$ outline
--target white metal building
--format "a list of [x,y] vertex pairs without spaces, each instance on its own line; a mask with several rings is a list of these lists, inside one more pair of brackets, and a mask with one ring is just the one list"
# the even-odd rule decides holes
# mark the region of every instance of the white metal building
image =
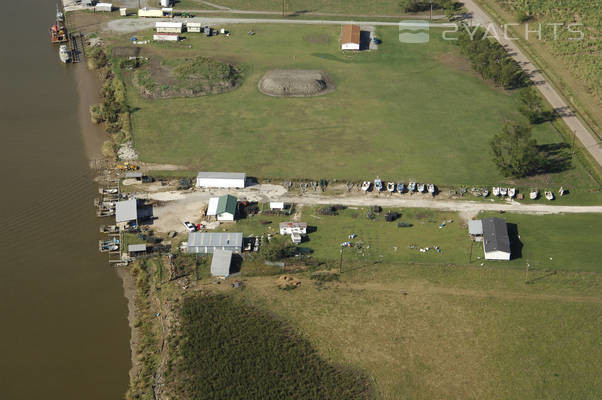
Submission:
[[136,222],[138,218],[137,209],[137,200],[134,198],[122,201],[118,201],[116,204],[115,215],[116,223],[118,224],[129,223],[133,221]]
[[121,16],[127,16],[127,8],[122,8],[124,7],[120,8],[119,7],[120,15]]
[[196,186],[206,188],[245,188],[246,173],[213,172],[199,172],[197,176]]
[[111,12],[113,7],[112,4],[113,3],[97,3],[94,8],[94,11],[97,12]]
[[156,32],[163,33],[182,33],[183,29],[183,24],[180,22],[166,22],[160,21],[162,22],[156,22],[155,26]]
[[163,7],[169,7],[171,6],[172,0],[160,0],[160,5]]
[[153,34],[153,40],[158,41],[179,41],[180,37],[177,33],[171,33],[157,32]]
[[282,222],[279,226],[281,235],[294,234],[292,233],[306,234],[307,232],[307,223],[301,222]]

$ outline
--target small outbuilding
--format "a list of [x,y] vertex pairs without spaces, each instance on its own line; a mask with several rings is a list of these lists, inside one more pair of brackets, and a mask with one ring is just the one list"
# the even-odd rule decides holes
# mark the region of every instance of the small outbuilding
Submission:
[[234,221],[236,214],[238,201],[237,198],[231,195],[224,195],[219,198],[217,205],[216,211],[217,221]]
[[179,41],[180,39],[179,35],[176,33],[171,33],[157,32],[153,34],[153,40],[158,41]]
[[112,3],[96,3],[96,5],[94,7],[94,11],[97,12],[111,12],[113,8],[113,7]]
[[281,211],[285,209],[285,205],[284,202],[269,202],[270,210],[275,211],[273,210],[280,211]]
[[224,250],[218,249],[214,251],[211,264],[211,275],[217,277],[228,277],[230,274],[230,270],[233,252],[229,250]]
[[197,177],[196,186],[206,188],[244,188],[246,180],[246,173],[217,172],[198,172]]
[[483,228],[482,221],[480,220],[471,220],[468,222],[469,234],[470,235],[472,240],[477,241],[482,241],[483,235]]
[[487,218],[482,220],[483,243],[485,259],[496,260],[510,260],[511,254],[510,240],[509,238],[507,224],[505,220],[498,218]]
[[360,35],[361,33],[359,25],[343,25],[342,27],[341,50],[360,50]]
[[291,235],[291,240],[292,238],[293,243],[298,244],[302,242],[303,235],[307,234],[307,223],[301,222],[282,222],[279,226],[281,236],[282,235]]
[[186,22],[186,28],[187,32],[196,33],[201,33],[202,29],[202,24],[197,22]]
[[194,254],[206,254],[213,253],[217,250],[228,250],[234,253],[238,253],[242,250],[243,238],[242,232],[195,232],[189,233],[187,245],[188,252]]
[[116,224],[131,224],[133,221],[137,226],[138,215],[137,204],[137,200],[134,198],[126,200],[116,202],[115,215]]
[[146,244],[132,244],[128,245],[128,254],[131,256],[135,256],[140,255],[146,253],[147,249],[147,248]]
[[182,33],[183,29],[183,24],[180,22],[166,22],[162,21],[160,22],[156,22],[155,27],[156,32],[167,33]]
[[142,8],[138,10],[138,15],[139,17],[160,18],[164,16],[164,13],[162,9]]

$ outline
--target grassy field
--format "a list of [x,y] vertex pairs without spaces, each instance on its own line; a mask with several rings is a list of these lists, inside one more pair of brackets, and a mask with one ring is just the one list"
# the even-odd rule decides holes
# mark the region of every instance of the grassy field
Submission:
[[[599,275],[594,276],[595,287],[584,292],[563,274],[529,285],[522,284],[520,271],[468,268],[373,265],[369,268],[343,273],[339,282],[317,285],[307,279],[295,291],[283,292],[277,289],[273,278],[248,278],[245,291],[236,294],[251,303],[267,309],[283,317],[308,336],[324,357],[333,362],[347,363],[367,371],[375,382],[380,397],[384,399],[439,399],[518,398],[524,399],[563,398],[595,399],[601,395],[602,389],[595,369],[600,357],[599,326],[592,322],[600,319]],[[477,285],[486,280],[487,290]],[[593,278],[588,275],[578,275],[585,279]]]
[[[542,216],[515,214],[484,214],[479,217],[495,216],[506,219],[510,226],[510,233],[513,244],[513,258],[510,262],[484,261],[482,245],[470,241],[465,224],[456,213],[435,211],[427,209],[393,209],[401,214],[401,218],[393,222],[385,222],[384,215],[390,209],[385,209],[372,220],[368,219],[366,208],[348,208],[339,212],[337,216],[317,215],[316,208],[304,207],[299,220],[308,223],[311,233],[301,247],[313,249],[312,258],[324,261],[330,266],[338,268],[340,256],[340,244],[349,240],[349,235],[356,234],[357,238],[353,239],[354,247],[344,249],[343,260],[343,269],[355,269],[378,263],[397,264],[477,266],[483,263],[485,267],[524,270],[528,262],[536,276],[554,271],[602,272],[599,261],[602,257],[602,248],[598,245],[602,215],[592,214],[548,215]],[[290,221],[289,217],[257,216],[241,220],[227,229],[233,231],[242,231],[246,236],[278,232],[278,222]],[[412,227],[398,228],[398,221],[412,223]],[[427,247],[432,249],[424,253],[418,249]],[[433,246],[438,246],[442,252],[434,251]],[[272,221],[268,226],[261,221]],[[440,228],[442,222],[447,224]]]
[[[342,54],[338,49],[339,27],[236,26],[229,37],[221,36],[209,40],[192,35],[180,45],[157,45],[146,49],[147,55],[178,56],[201,54],[242,65],[247,78],[240,88],[230,93],[193,99],[144,100],[130,92],[135,143],[143,161],[188,164],[193,168],[208,169],[245,170],[248,174],[261,177],[282,177],[355,179],[372,176],[425,179],[441,184],[472,183],[488,184],[503,180],[490,159],[488,142],[506,118],[519,119],[516,96],[493,88],[472,73],[456,47],[434,36],[428,45],[416,46],[398,43],[396,29],[379,29],[378,35],[384,39],[378,52],[358,54]],[[333,77],[337,90],[333,93],[315,98],[274,98],[259,94],[257,87],[258,79],[270,68],[323,68]],[[551,184],[571,182],[574,186],[591,187],[592,181],[577,164],[564,173],[546,175],[545,180]],[[561,140],[548,123],[535,128],[535,135],[542,144],[556,143]],[[254,36],[245,35],[250,28],[258,33]]]
[[[285,0],[285,9],[286,13],[322,12],[327,13],[336,13],[358,15],[400,15],[402,10],[399,6],[399,1],[393,0],[366,0],[362,1],[358,0]],[[212,2],[214,4],[234,9],[258,11],[282,11],[282,1],[264,0],[217,0]],[[184,0],[175,3],[177,8],[193,8],[212,9],[212,7],[206,5],[196,0]]]

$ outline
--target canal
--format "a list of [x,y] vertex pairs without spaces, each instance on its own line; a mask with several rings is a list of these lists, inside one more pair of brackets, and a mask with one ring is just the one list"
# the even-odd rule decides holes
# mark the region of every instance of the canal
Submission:
[[130,361],[127,305],[119,276],[108,264],[106,256],[97,252],[98,224],[92,204],[98,191],[88,167],[88,157],[97,152],[98,134],[82,116],[92,96],[78,96],[77,86],[95,85],[85,82],[85,66],[62,65],[59,61],[57,48],[49,43],[48,29],[55,16],[55,2],[41,0],[18,0],[4,3],[3,31],[11,37],[1,42],[2,62],[0,66],[0,136],[1,189],[0,204],[0,349],[0,399],[79,399],[121,399],[127,388]]

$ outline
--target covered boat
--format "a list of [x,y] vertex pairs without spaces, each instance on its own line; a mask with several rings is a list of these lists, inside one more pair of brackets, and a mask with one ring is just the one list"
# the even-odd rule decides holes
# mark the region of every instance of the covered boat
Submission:
[[380,191],[384,188],[383,187],[382,180],[378,179],[375,179],[374,184],[374,186],[375,190]]
[[60,45],[59,50],[59,56],[60,60],[64,63],[66,63],[70,62],[71,58],[71,55],[69,50],[68,50],[66,45]]
[[362,191],[367,191],[369,190],[371,186],[371,182],[369,181],[364,181],[361,188],[362,188]]
[[551,200],[549,201],[554,200],[555,197],[554,196],[553,192],[549,191],[545,191],[545,195],[546,199]]
[[412,181],[410,181],[408,185],[408,189],[410,192],[414,192],[416,189],[416,183]]
[[494,187],[493,186],[492,191],[495,196],[500,196],[500,188],[498,187]]
[[425,190],[425,184],[421,183],[418,183],[417,186],[418,191],[420,192],[424,192]]
[[405,184],[400,182],[400,183],[397,184],[397,191],[401,194],[403,194],[404,193],[406,188],[405,189]]
[[396,187],[394,182],[388,182],[387,185],[387,191],[392,193],[393,192],[394,192]]
[[538,198],[539,194],[538,190],[536,189],[532,189],[530,192],[529,196],[531,200],[534,200]]
[[514,188],[509,188],[508,191],[508,195],[510,198],[514,198],[516,194],[516,189]]

